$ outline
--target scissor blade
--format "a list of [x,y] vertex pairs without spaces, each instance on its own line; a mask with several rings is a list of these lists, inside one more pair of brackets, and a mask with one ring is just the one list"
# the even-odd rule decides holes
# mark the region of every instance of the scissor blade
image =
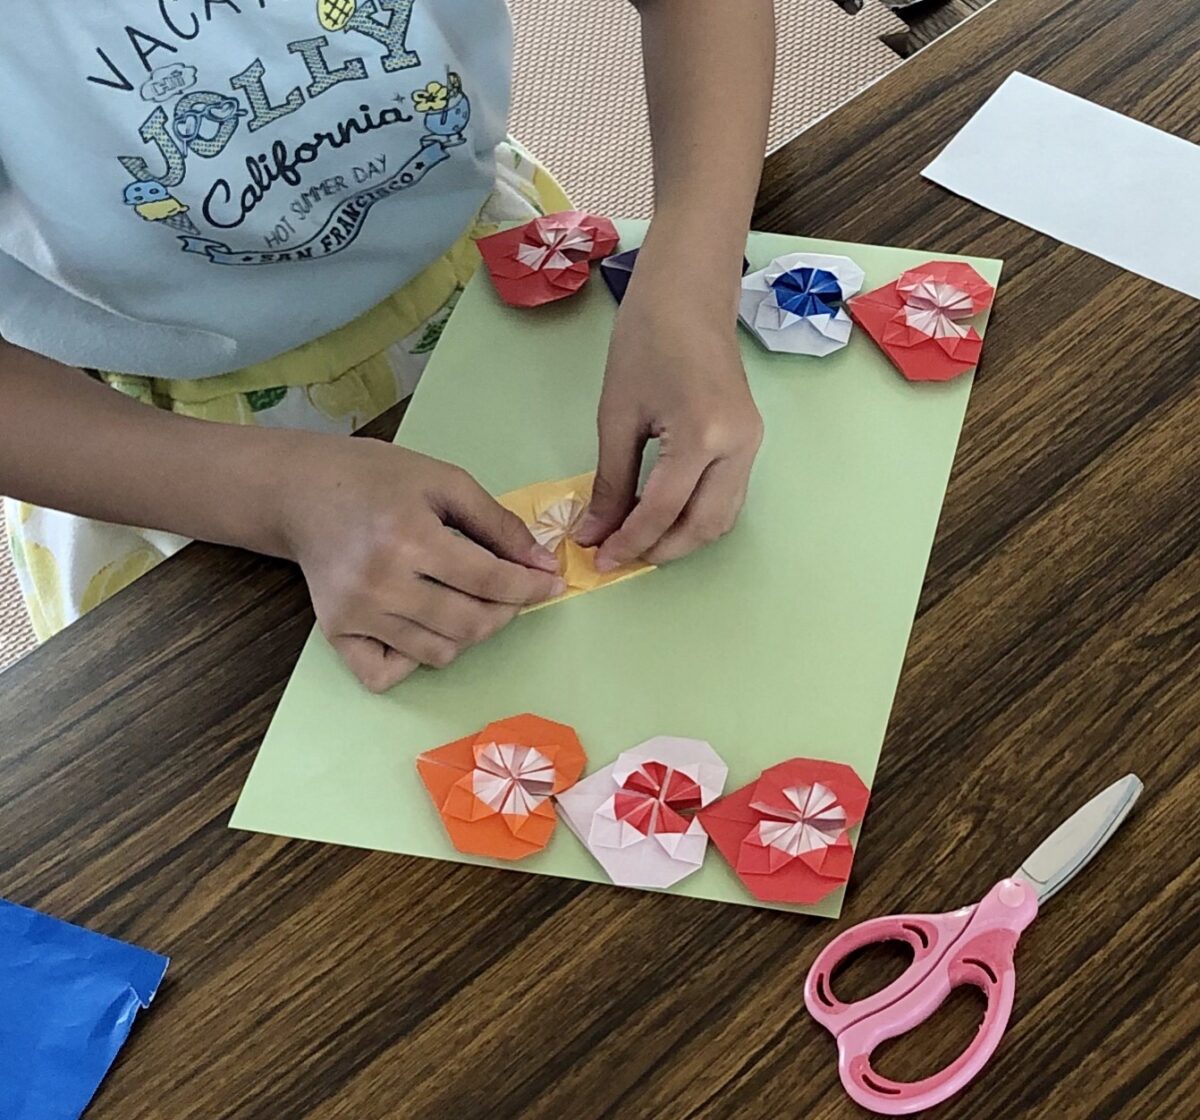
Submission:
[[1143,788],[1142,781],[1135,775],[1129,774],[1094,797],[1064,822],[1025,860],[1016,874],[1034,887],[1039,903],[1043,903],[1069,881],[1088,863],[1118,828],[1132,808]]

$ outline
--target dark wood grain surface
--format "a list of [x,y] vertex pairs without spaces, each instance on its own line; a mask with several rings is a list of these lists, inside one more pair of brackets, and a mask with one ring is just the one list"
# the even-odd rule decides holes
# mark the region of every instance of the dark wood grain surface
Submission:
[[[312,620],[301,581],[290,566],[214,547],[193,547],[0,677],[0,894],[173,955],[168,981],[88,1114],[94,1120],[313,1120],[395,1118],[832,1118],[858,1115],[837,1086],[833,1043],[802,1011],[801,982],[819,947],[848,922],[899,909],[939,909],[974,900],[1070,809],[1129,769],[1147,782],[1139,810],[1085,876],[1051,904],[1022,940],[1015,1018],[996,1058],[968,1092],[930,1115],[979,1119],[1195,1117],[1200,1001],[1200,454],[1200,326],[1196,303],[952,197],[916,174],[1008,72],[1016,68],[1200,142],[1200,7],[1192,0],[999,0],[987,10],[771,159],[755,224],[770,230],[1005,257],[1007,264],[841,924],[229,831],[229,813]],[[929,1073],[968,1038],[975,1009],[968,999],[948,1008],[947,1023],[881,1056],[885,1074]]]
[[883,35],[883,40],[903,57],[909,57],[971,17],[993,0],[917,0],[910,5],[896,9],[896,13],[908,26],[907,32]]

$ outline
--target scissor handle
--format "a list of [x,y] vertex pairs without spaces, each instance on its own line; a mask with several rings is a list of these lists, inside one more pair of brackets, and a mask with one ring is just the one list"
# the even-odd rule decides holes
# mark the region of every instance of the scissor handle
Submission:
[[[946,1100],[976,1076],[995,1052],[1011,1014],[1017,979],[1013,958],[1020,935],[1037,914],[1037,897],[1031,885],[1019,879],[1006,879],[995,885],[973,911],[960,935],[949,944],[915,984],[904,985],[908,990],[891,1004],[860,1017],[837,1034],[840,1078],[849,1095],[863,1107],[884,1115],[901,1115],[924,1110]],[[904,1034],[930,1019],[955,988],[972,984],[984,993],[987,1004],[983,1021],[974,1039],[957,1058],[940,1072],[916,1082],[898,1082],[882,1076],[871,1067],[871,1053],[884,1041]]]
[[[952,913],[899,915],[876,918],[851,927],[829,943],[816,959],[807,976],[805,986],[805,1001],[810,1014],[836,1037],[852,1023],[893,1004],[928,973],[966,927],[977,907],[969,906]],[[849,1003],[839,1000],[833,990],[833,974],[852,954],[867,947],[888,942],[907,943],[913,951],[913,959],[903,973],[879,991],[863,999]]]

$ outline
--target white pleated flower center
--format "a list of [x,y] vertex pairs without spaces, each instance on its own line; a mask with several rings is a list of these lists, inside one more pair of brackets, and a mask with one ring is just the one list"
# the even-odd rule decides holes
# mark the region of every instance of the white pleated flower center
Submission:
[[969,294],[951,284],[933,280],[922,280],[906,291],[904,312],[906,321],[909,326],[932,338],[965,337],[970,329],[954,321],[973,314],[973,303]]
[[538,229],[536,233],[542,244],[521,244],[517,250],[517,259],[535,272],[544,269],[566,269],[579,260],[589,258],[594,248],[594,240],[591,234],[579,229],[562,230]]
[[472,774],[472,788],[475,795],[497,813],[526,815],[548,798],[553,790],[554,778],[554,767],[550,759],[534,748],[522,745],[490,743],[479,748],[476,755],[476,764]]
[[585,508],[585,502],[577,496],[572,494],[555,501],[540,513],[529,529],[537,543],[553,552],[569,537],[581,518]]
[[782,792],[787,805],[756,803],[751,806],[769,817],[758,824],[759,838],[763,844],[776,848],[793,857],[830,846],[835,843],[845,828],[847,819],[846,812],[830,789],[819,783],[785,788]]

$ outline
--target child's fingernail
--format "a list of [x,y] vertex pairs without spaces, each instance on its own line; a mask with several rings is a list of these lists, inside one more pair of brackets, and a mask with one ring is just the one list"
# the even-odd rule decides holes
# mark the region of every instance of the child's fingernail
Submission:
[[595,567],[598,572],[605,573],[613,571],[620,566],[618,561],[606,556],[598,556],[595,562]]
[[560,578],[555,580],[554,584],[552,586],[551,597],[556,597],[565,593],[568,588],[564,579]]
[[557,557],[548,549],[540,545],[535,545],[531,553],[531,558],[536,565],[546,570],[558,572],[559,564]]

